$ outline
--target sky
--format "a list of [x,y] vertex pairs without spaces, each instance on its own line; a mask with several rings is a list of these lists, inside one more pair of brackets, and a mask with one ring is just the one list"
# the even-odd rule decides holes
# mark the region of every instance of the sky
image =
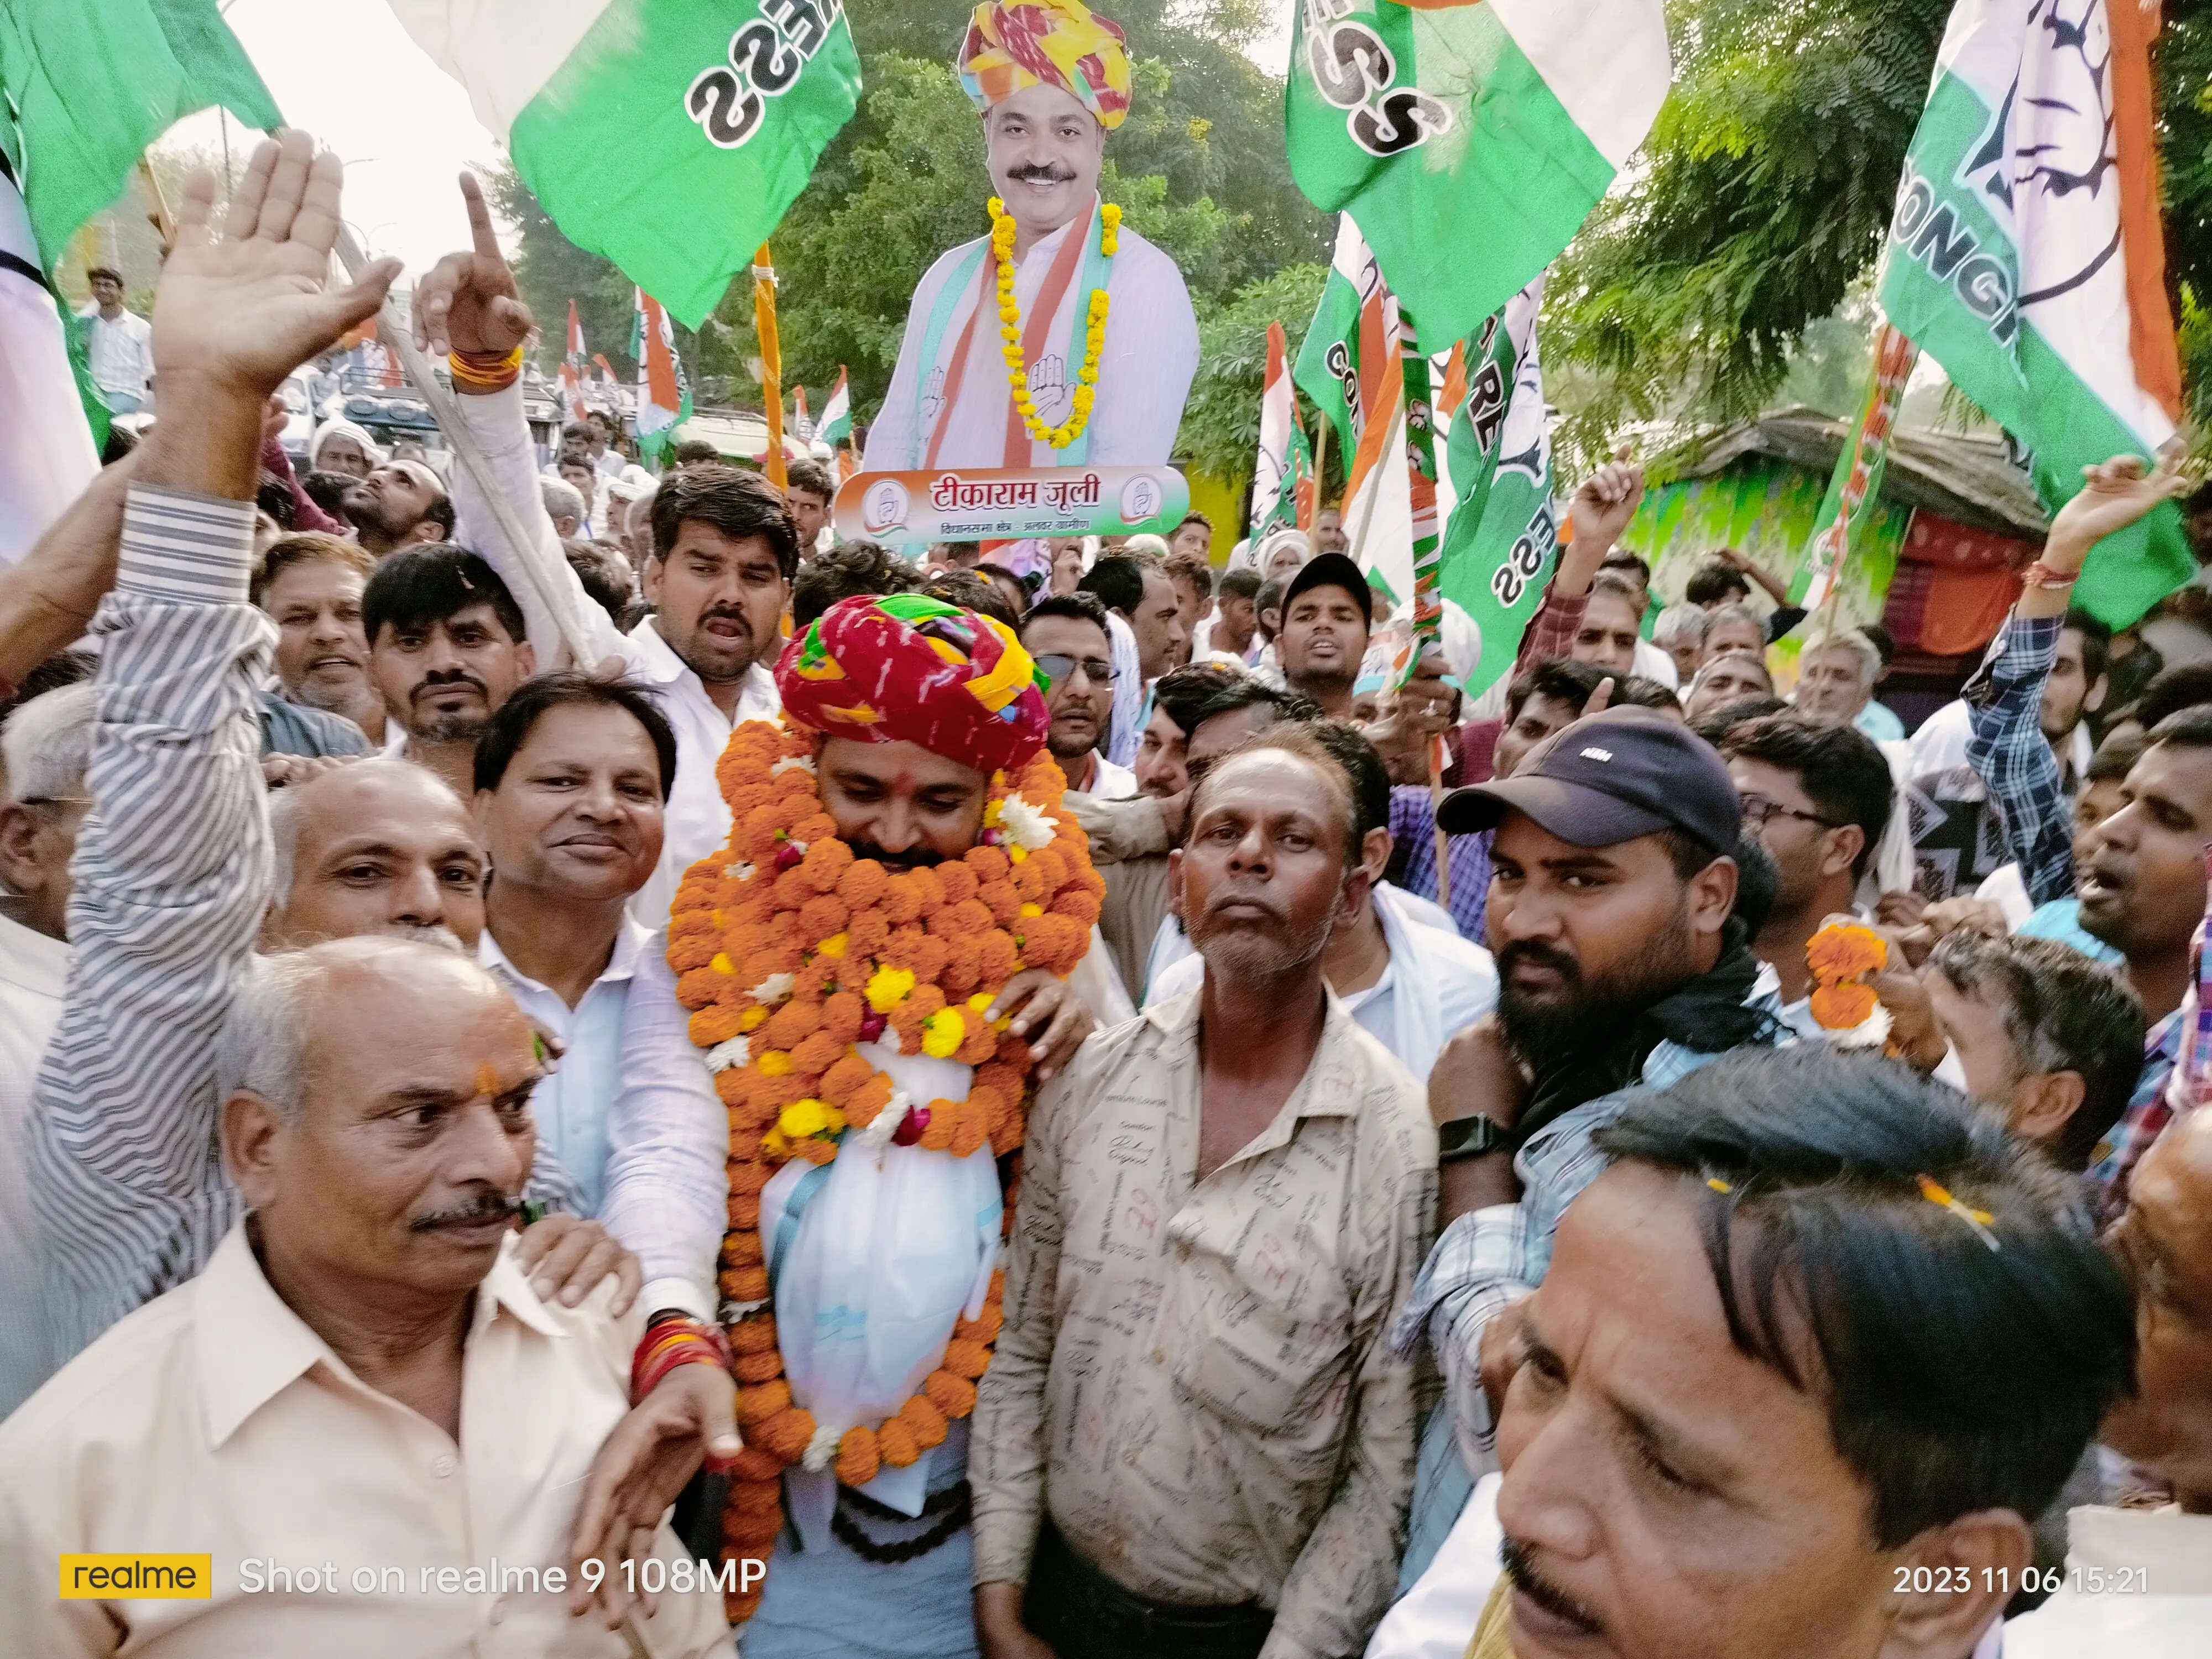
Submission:
[[[386,0],[228,0],[221,7],[288,121],[305,128],[346,162],[345,214],[371,254],[396,253],[417,276],[445,252],[465,244],[466,225],[454,179],[461,166],[495,159],[501,147],[474,116],[459,86],[431,62],[400,27]],[[210,110],[177,124],[161,144],[221,150],[224,125]],[[1290,25],[1286,3],[1280,28],[1250,51],[1253,60],[1279,74],[1287,61]],[[234,118],[228,125],[234,156],[243,155],[255,140]],[[946,0],[949,18],[964,11],[963,0]]]

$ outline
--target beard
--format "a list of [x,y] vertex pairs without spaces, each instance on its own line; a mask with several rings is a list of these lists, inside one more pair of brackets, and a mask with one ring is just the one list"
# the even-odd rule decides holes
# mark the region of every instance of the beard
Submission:
[[922,844],[896,853],[888,852],[873,843],[858,841],[848,842],[855,861],[876,860],[888,871],[897,872],[923,867],[933,867],[944,862],[944,856]]
[[437,714],[426,723],[409,726],[410,736],[419,741],[430,744],[475,743],[480,739],[489,723],[488,717],[455,713]]
[[[1497,952],[1495,964],[1500,980],[1497,1016],[1514,1048],[1531,1065],[1540,1066],[1558,1057],[1613,1050],[1644,1010],[1693,976],[1686,890],[1672,920],[1650,937],[1636,954],[1601,973],[1585,975],[1580,963],[1565,950],[1533,941],[1515,941]],[[1522,963],[1551,969],[1560,976],[1557,988],[1539,994],[1522,989],[1510,971]]]
[[1299,927],[1295,919],[1276,908],[1272,926],[1245,917],[1225,918],[1214,914],[1223,903],[1250,899],[1255,896],[1224,886],[1214,889],[1200,914],[1184,921],[1185,931],[1194,949],[1206,959],[1208,973],[1218,973],[1226,980],[1273,979],[1301,968],[1320,957],[1328,944],[1339,907],[1333,905],[1308,927]]

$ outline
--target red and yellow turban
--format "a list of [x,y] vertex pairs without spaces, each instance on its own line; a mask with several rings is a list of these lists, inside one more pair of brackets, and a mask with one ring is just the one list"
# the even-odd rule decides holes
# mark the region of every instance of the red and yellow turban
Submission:
[[787,720],[830,736],[879,743],[907,741],[986,773],[1018,769],[1042,748],[1049,725],[1042,675],[1012,630],[996,620],[916,593],[885,597],[856,596],[840,601],[787,645],[775,675]]
[[1115,23],[1089,10],[1079,0],[1025,0],[1021,3],[992,3],[988,1],[975,9],[957,64],[963,86],[981,109],[1033,85],[1054,84],[1078,98],[1107,131],[1118,127],[1127,112],[1131,94],[1130,70],[1122,29]]

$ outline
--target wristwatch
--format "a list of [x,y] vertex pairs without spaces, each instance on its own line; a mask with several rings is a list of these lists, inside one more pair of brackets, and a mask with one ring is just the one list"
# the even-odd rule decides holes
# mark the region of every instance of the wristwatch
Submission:
[[1515,1136],[1488,1116],[1479,1115],[1449,1121],[1438,1127],[1439,1164],[1483,1156],[1510,1149]]

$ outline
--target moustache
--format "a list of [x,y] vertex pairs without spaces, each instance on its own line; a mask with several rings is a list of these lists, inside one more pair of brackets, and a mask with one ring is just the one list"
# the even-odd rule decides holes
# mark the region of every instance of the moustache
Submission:
[[1552,969],[1570,985],[1580,982],[1581,975],[1578,962],[1565,951],[1535,941],[1516,941],[1495,952],[1494,965],[1501,981],[1516,966],[1523,964]]
[[1240,888],[1218,889],[1208,899],[1203,913],[1207,920],[1214,919],[1223,908],[1233,904],[1259,911],[1269,919],[1279,922],[1284,920],[1284,914],[1279,906],[1254,892]]
[[456,670],[442,674],[431,674],[418,684],[412,695],[415,699],[419,700],[447,689],[463,688],[472,689],[479,695],[488,698],[488,688],[483,681],[465,671]]
[[1503,1570],[1516,1589],[1550,1614],[1592,1635],[1601,1634],[1602,1623],[1591,1613],[1536,1572],[1528,1547],[1509,1535],[1502,1542],[1500,1555]]
[[1064,183],[1073,181],[1075,175],[1073,170],[1045,164],[1030,164],[1010,168],[1007,174],[1009,179],[1021,182]]
[[445,949],[461,955],[469,955],[467,948],[451,928],[444,926],[426,926],[410,924],[394,924],[383,930],[388,937]]
[[514,1219],[521,1212],[518,1199],[495,1190],[471,1202],[418,1215],[409,1222],[410,1231],[421,1232]]
[[924,846],[920,845],[896,853],[889,852],[872,843],[853,842],[852,850],[855,860],[876,860],[890,870],[903,871],[923,867],[933,867],[944,862],[943,856]]

